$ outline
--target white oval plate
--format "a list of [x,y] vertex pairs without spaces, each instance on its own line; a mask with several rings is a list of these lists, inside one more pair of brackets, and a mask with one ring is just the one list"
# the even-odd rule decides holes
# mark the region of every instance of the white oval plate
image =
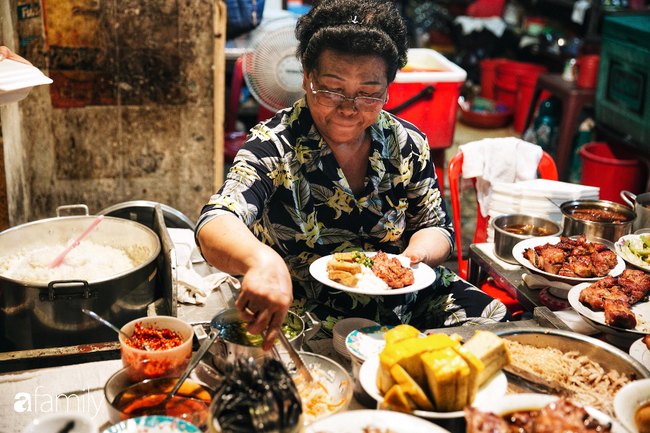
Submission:
[[[557,396],[529,393],[521,394],[510,394],[498,399],[492,399],[481,405],[474,405],[479,410],[485,412],[491,412],[501,416],[517,411],[528,410],[538,410],[559,399]],[[612,423],[611,433],[626,433],[626,429],[618,422],[604,413],[592,407],[583,406],[586,411],[601,424],[606,425]]]
[[611,326],[606,324],[605,319],[604,311],[595,311],[589,306],[579,301],[579,297],[582,290],[590,286],[592,283],[583,283],[577,285],[569,291],[568,300],[570,304],[580,315],[585,317],[595,323],[616,331],[632,333],[643,335],[650,334],[650,302],[639,302],[631,306],[631,310],[636,315],[637,325],[635,329],[628,329]]
[[[551,237],[541,237],[526,239],[516,244],[513,248],[513,256],[518,263],[530,270],[536,273],[543,275],[551,280],[562,281],[571,284],[576,284],[584,282],[594,282],[599,280],[603,277],[581,278],[568,277],[552,274],[539,269],[532,265],[529,260],[523,256],[523,251],[529,248],[533,248],[537,246],[545,245],[547,243],[554,245],[560,242],[560,237],[549,236]],[[608,275],[613,276],[619,276],[625,269],[625,263],[617,254],[617,265],[610,271]]]
[[639,433],[634,419],[636,412],[639,408],[650,400],[650,379],[643,379],[628,383],[616,393],[614,400],[614,409],[617,419],[628,429],[630,433]]
[[645,265],[640,265],[629,260],[624,256],[621,250],[623,244],[626,240],[631,239],[639,239],[641,235],[625,235],[620,238],[615,244],[615,248],[616,252],[624,261],[633,266],[637,268],[646,272],[650,272],[650,265],[644,266]]
[[[424,263],[420,263],[410,266],[410,259],[404,256],[391,254],[387,254],[388,257],[397,257],[404,267],[409,267],[413,270],[414,278],[414,284],[397,289],[380,289],[374,290],[351,288],[333,281],[328,278],[328,273],[326,268],[327,262],[333,258],[333,255],[324,256],[318,259],[311,264],[309,269],[312,276],[324,285],[344,291],[354,293],[369,295],[397,295],[409,293],[421,290],[429,286],[435,282],[436,278],[436,274],[434,270]],[[365,254],[370,257],[374,256],[377,252],[365,252]]]
[[[364,390],[374,399],[379,403],[382,403],[384,399],[376,384],[376,378],[379,365],[379,355],[375,355],[368,358],[361,367],[359,374],[359,380]],[[484,404],[492,399],[498,399],[506,394],[508,384],[507,379],[504,373],[501,371],[480,388],[475,396],[475,400],[472,406],[478,406]],[[464,416],[464,411],[444,412],[437,412],[416,410],[411,413],[418,417],[430,419],[447,419],[460,418]]]
[[638,361],[645,367],[650,370],[650,351],[647,347],[642,338],[637,340],[630,346],[629,351],[630,356],[631,356]]
[[368,427],[374,427],[382,431],[388,431],[398,433],[450,433],[437,425],[414,416],[399,412],[380,410],[356,410],[354,411],[342,412],[315,422],[306,427],[305,433],[332,432],[357,433],[364,433]]

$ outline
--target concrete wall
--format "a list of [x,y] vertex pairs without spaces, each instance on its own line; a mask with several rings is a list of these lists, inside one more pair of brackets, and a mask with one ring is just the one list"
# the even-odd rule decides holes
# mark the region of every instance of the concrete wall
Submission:
[[[22,128],[22,144],[25,154],[26,189],[29,203],[26,219],[30,221],[54,216],[56,206],[80,203],[88,204],[91,214],[117,203],[133,200],[150,200],[173,206],[195,221],[202,206],[213,192],[214,179],[213,100],[213,3],[209,0],[45,0],[28,2],[24,0],[0,0],[9,4],[19,53],[37,65],[54,80],[54,85],[35,87],[28,97],[19,103]],[[5,165],[19,163],[5,160]],[[12,221],[13,226],[25,221]]]

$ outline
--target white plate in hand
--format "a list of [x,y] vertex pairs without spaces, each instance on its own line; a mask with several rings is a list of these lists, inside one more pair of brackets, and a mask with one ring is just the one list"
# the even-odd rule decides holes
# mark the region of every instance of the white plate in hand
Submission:
[[604,311],[600,310],[594,310],[587,304],[580,302],[579,297],[582,290],[590,286],[590,283],[582,283],[571,289],[568,296],[568,300],[570,304],[580,315],[585,317],[597,325],[602,325],[598,329],[608,333],[609,329],[618,333],[623,332],[639,334],[641,335],[650,334],[650,302],[638,302],[631,306],[631,310],[636,316],[637,325],[635,329],[622,328],[611,326],[606,324]]
[[[504,372],[500,371],[479,389],[471,406],[479,406],[484,404],[493,399],[499,399],[505,395],[509,384]],[[376,384],[377,372],[379,368],[379,355],[375,355],[368,358],[361,367],[359,374],[359,380],[364,390],[374,399],[379,403],[382,403],[384,399]],[[412,414],[421,418],[434,419],[447,419],[460,418],[464,416],[464,411],[444,412],[438,412],[418,410],[414,410]]]
[[0,62],[0,105],[16,102],[26,97],[34,86],[53,83],[53,81],[42,73],[38,68],[19,62],[12,60],[6,59]]
[[[577,278],[558,275],[549,273],[535,267],[523,254],[526,249],[544,245],[547,243],[554,245],[560,242],[560,237],[551,236],[547,237],[537,237],[524,240],[516,244],[513,248],[512,254],[516,261],[528,269],[544,276],[549,279],[557,281],[562,281],[571,284],[576,284],[584,282],[594,282],[599,280],[603,277],[581,278]],[[619,276],[625,269],[625,263],[617,254],[617,265],[610,271],[608,275],[613,276]]]
[[[348,287],[329,279],[327,269],[327,262],[333,258],[333,255],[324,256],[318,259],[311,264],[309,270],[311,275],[318,281],[327,286],[344,291],[366,295],[377,295],[381,296],[388,295],[396,295],[409,293],[421,290],[429,286],[435,282],[436,278],[436,274],[434,270],[424,263],[420,263],[410,266],[410,259],[404,256],[391,254],[385,254],[390,258],[394,257],[398,258],[403,266],[412,268],[414,277],[414,284],[395,289],[372,289]],[[377,252],[363,252],[366,256],[370,257],[374,256]]]

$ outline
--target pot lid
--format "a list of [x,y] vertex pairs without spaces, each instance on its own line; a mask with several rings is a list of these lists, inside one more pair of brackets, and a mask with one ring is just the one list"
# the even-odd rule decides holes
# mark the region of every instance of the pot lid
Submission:
[[98,213],[101,214],[136,221],[152,229],[153,229],[154,213],[155,206],[159,205],[163,212],[164,221],[167,228],[184,228],[194,230],[196,225],[186,216],[181,212],[167,205],[151,201],[140,200],[136,201],[130,201],[116,204],[105,209]]

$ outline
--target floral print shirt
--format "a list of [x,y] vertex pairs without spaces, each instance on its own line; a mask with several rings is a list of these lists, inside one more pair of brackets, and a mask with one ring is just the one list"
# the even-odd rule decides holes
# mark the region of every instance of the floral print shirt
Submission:
[[444,234],[453,249],[453,226],[442,199],[425,135],[411,124],[382,110],[371,128],[371,148],[363,193],[355,197],[334,155],[315,127],[306,102],[302,99],[289,108],[280,111],[272,118],[254,127],[235,159],[224,184],[203,209],[197,225],[196,233],[212,218],[227,213],[234,214],[246,224],[260,241],[270,246],[285,259],[294,283],[294,311],[315,311],[319,318],[366,317],[385,324],[404,322],[405,310],[404,305],[415,301],[416,296],[368,296],[339,291],[322,285],[309,275],[309,266],[315,259],[337,252],[355,250],[378,251],[397,254],[403,251],[414,232],[426,228],[435,228]]

